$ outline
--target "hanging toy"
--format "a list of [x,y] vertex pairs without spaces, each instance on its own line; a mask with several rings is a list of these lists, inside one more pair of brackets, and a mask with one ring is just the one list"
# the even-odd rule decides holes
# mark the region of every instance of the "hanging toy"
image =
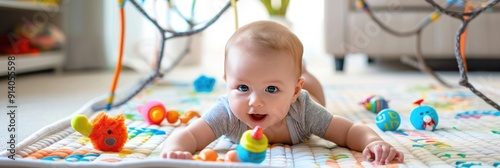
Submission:
[[380,96],[370,96],[362,102],[359,103],[362,105],[368,110],[372,112],[378,114],[381,110],[389,108],[387,100]]
[[72,128],[83,135],[90,138],[91,142],[95,149],[103,151],[118,152],[122,149],[128,138],[128,134],[127,129],[124,123],[125,119],[124,115],[120,114],[114,117],[110,117],[104,112],[100,112],[90,123],[85,115],[78,115],[73,118],[71,122]]
[[420,104],[424,101],[421,99],[416,101],[415,100],[414,104],[419,105],[418,106],[411,110],[410,117],[410,121],[413,126],[418,130],[426,130],[431,131],[435,130],[435,129],[439,122],[439,118],[437,113],[435,109],[433,107],[429,106],[424,106]]

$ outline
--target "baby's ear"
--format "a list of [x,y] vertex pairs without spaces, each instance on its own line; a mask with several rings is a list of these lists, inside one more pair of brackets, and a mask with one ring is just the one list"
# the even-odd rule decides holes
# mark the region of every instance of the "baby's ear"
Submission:
[[301,89],[302,89],[305,82],[305,79],[302,77],[301,76],[298,80],[297,84],[296,85],[296,89],[298,88],[298,91],[296,90],[296,92],[300,93]]
[[299,78],[294,90],[294,95],[292,101],[292,103],[294,103],[298,97],[303,87],[304,83],[304,79],[305,78],[301,77]]

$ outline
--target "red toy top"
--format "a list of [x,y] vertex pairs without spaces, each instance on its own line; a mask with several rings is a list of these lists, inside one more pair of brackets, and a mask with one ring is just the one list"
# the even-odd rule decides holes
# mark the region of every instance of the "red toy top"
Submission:
[[412,104],[414,104],[419,105],[419,107],[424,100],[422,99],[420,99],[416,101]]

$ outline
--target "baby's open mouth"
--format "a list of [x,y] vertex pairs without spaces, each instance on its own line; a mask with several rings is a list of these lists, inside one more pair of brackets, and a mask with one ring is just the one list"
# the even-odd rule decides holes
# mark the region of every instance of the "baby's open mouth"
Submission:
[[264,114],[249,114],[250,117],[253,122],[259,122],[263,121],[266,117],[268,115]]

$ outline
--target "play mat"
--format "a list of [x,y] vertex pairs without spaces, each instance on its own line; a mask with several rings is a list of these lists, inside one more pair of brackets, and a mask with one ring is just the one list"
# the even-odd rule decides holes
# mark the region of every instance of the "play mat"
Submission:
[[[335,114],[344,116],[358,123],[366,124],[376,131],[380,136],[405,154],[405,163],[398,163],[393,162],[385,167],[500,167],[500,112],[495,110],[465,88],[458,87],[451,89],[429,85],[412,85],[390,84],[388,85],[333,85],[325,86],[327,108]],[[107,113],[112,116],[121,113],[125,114],[129,136],[124,148],[119,152],[102,152],[94,149],[89,140],[71,128],[69,117],[44,128],[17,145],[16,161],[0,156],[0,166],[51,167],[108,167],[136,167],[223,167],[227,166],[238,167],[254,166],[299,167],[383,167],[364,160],[360,152],[351,151],[314,136],[307,142],[296,145],[272,144],[268,147],[266,159],[262,164],[240,164],[194,161],[164,160],[159,158],[162,142],[173,132],[185,128],[185,125],[170,125],[166,121],[160,126],[146,124],[135,108],[150,100],[158,100],[164,103],[166,108],[181,111],[193,109],[202,113],[213,105],[217,97],[224,93],[224,86],[217,85],[212,93],[196,93],[192,85],[179,83],[172,84],[158,83],[148,87],[126,104]],[[375,114],[358,104],[370,95],[379,95],[389,100],[389,107],[401,114],[401,125],[397,131],[384,132],[375,126]],[[408,117],[414,101],[421,98],[425,99],[423,104],[435,107],[440,118],[436,131],[418,131],[410,123]],[[208,146],[218,152],[220,157],[236,146],[223,136]],[[76,112],[91,117],[95,114],[89,107],[96,103],[102,104],[105,98],[96,98]],[[492,95],[493,100],[500,100],[498,94],[489,89],[485,89],[485,94]],[[8,156],[4,151],[3,156]]]

